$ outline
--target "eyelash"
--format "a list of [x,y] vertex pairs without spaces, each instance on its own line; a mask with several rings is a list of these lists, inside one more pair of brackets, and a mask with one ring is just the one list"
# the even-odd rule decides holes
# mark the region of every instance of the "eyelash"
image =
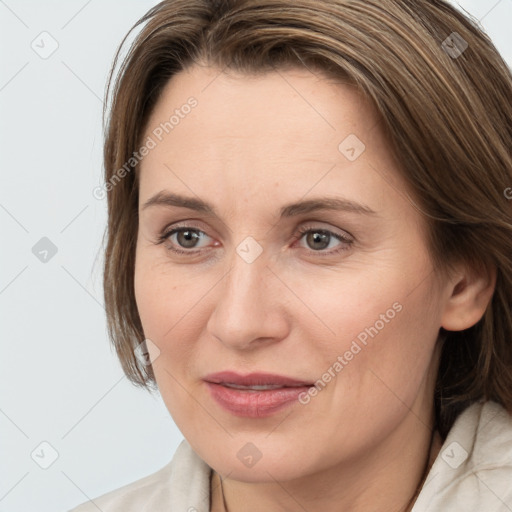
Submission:
[[[321,256],[332,256],[348,250],[354,241],[350,238],[341,234],[326,229],[311,227],[313,226],[303,226],[298,231],[298,235],[294,235],[294,241],[298,241],[306,234],[312,232],[316,233],[329,234],[339,241],[344,243],[347,246],[342,245],[338,248],[327,252],[323,250],[316,251],[309,249],[308,252]],[[181,226],[168,230],[164,229],[160,235],[159,233],[156,245],[162,244],[169,239],[169,237],[176,233],[184,231],[191,231],[206,234],[201,230],[192,226]],[[183,250],[170,246],[169,245],[168,250],[181,255],[194,255],[202,251],[199,249]]]

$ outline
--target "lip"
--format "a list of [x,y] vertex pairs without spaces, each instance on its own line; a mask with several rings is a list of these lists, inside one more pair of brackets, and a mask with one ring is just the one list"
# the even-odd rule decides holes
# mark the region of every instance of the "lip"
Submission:
[[[237,416],[252,418],[260,418],[267,417],[297,402],[300,394],[308,390],[312,383],[284,376],[267,373],[252,373],[244,376],[230,370],[207,375],[204,380],[213,399],[222,407],[229,412]],[[279,388],[264,390],[247,390],[230,388],[225,384],[232,384],[244,386],[256,386],[269,385],[280,386]]]
[[286,387],[310,386],[314,383],[303,380],[299,380],[292,378],[275,374],[260,372],[256,372],[245,375],[242,375],[232,371],[223,371],[207,375],[203,380],[209,382],[218,384],[227,383],[249,386],[256,385],[279,385]]

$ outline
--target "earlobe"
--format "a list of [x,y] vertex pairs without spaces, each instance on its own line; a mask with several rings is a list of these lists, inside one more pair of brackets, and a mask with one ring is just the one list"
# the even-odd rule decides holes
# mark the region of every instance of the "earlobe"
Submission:
[[496,268],[494,267],[484,269],[479,272],[475,271],[465,273],[452,282],[450,286],[450,295],[446,302],[442,318],[441,327],[448,331],[459,331],[467,329],[473,326],[482,318],[493,295],[496,283]]

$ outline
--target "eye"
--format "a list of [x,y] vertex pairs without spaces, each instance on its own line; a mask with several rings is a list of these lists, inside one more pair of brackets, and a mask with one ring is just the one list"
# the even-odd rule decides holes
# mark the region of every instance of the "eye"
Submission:
[[[299,236],[296,237],[299,241],[304,239],[309,247],[311,252],[320,253],[320,255],[325,256],[336,254],[349,249],[353,241],[348,235],[331,231],[326,229],[308,226],[305,226],[299,229]],[[327,252],[323,250],[330,247],[332,248],[331,242],[341,242],[335,249]]]
[[196,228],[188,226],[184,227],[176,227],[170,230],[165,230],[158,238],[158,244],[163,243],[167,241],[170,242],[167,246],[168,249],[179,254],[195,254],[196,252],[200,252],[201,246],[198,246],[198,242],[205,238],[211,238],[202,231]]

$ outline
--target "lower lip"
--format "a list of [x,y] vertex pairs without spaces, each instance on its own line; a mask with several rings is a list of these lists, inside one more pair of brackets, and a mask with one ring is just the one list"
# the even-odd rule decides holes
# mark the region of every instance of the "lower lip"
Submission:
[[243,390],[231,388],[218,384],[206,382],[212,396],[218,404],[228,411],[235,415],[245,417],[256,418],[267,417],[297,402],[300,394],[308,391],[309,386],[295,387],[286,387],[267,390],[255,391]]

